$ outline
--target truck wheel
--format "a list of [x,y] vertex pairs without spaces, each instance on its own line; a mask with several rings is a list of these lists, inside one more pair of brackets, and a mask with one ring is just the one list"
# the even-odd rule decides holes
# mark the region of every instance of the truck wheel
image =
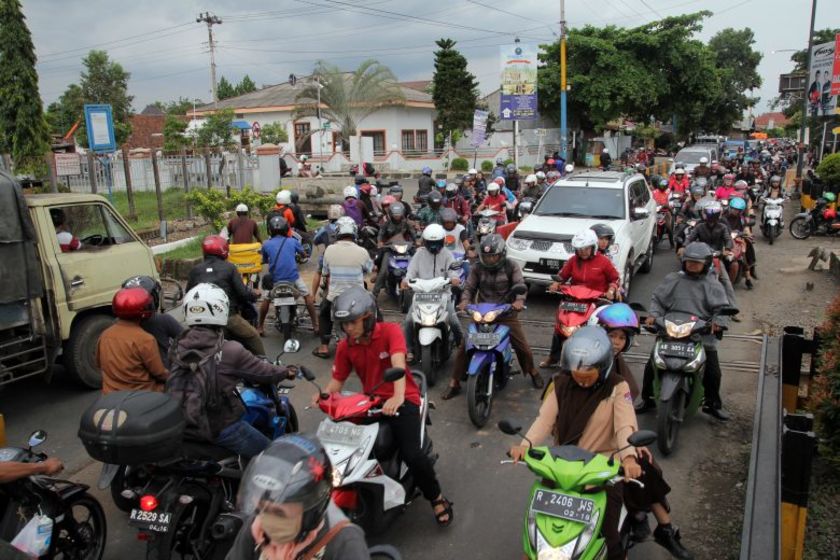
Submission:
[[98,342],[103,331],[113,324],[114,320],[110,315],[95,314],[83,318],[73,326],[68,340],[65,345],[64,352],[64,365],[70,375],[79,383],[91,389],[101,389],[102,385],[101,371],[96,365],[95,355]]

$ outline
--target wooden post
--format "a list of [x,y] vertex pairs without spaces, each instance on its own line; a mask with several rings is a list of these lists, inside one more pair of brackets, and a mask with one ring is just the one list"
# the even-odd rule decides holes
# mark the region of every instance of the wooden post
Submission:
[[46,161],[49,168],[50,176],[50,188],[51,192],[56,193],[58,192],[58,179],[56,162],[54,152],[48,152],[45,156]]
[[156,151],[152,150],[151,153],[154,181],[157,201],[158,217],[161,222],[165,221],[162,192]]
[[135,203],[130,167],[129,153],[128,149],[124,147],[122,150],[122,156],[128,206],[128,216],[132,221],[137,219]]
[[[181,150],[181,168],[182,172],[184,189],[185,195],[189,194],[190,188],[190,182],[189,175],[186,158],[186,151],[183,147]],[[187,198],[186,204],[187,216],[189,218],[193,217],[191,204]]]
[[92,194],[97,194],[96,167],[96,159],[92,151],[88,151],[87,155],[89,179],[91,191]]
[[206,177],[207,189],[208,191],[212,189],[212,176],[211,161],[210,152],[209,148],[205,148],[204,154],[205,164]]
[[244,190],[245,186],[245,179],[244,174],[245,170],[244,161],[244,157],[241,149],[237,149],[237,164],[238,186],[240,191]]

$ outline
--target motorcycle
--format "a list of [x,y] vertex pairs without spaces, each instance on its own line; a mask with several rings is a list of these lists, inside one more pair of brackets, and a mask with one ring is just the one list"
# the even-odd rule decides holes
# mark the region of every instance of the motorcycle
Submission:
[[562,299],[557,309],[554,331],[563,341],[568,338],[582,326],[586,326],[600,304],[610,305],[611,301],[604,299],[602,292],[580,285],[571,285],[565,284],[560,286],[559,292],[548,292],[559,294]]
[[[315,375],[305,367],[301,367],[302,376],[317,387],[320,395],[319,408],[329,416],[318,425],[317,436],[327,451],[333,467],[333,481],[332,499],[353,522],[361,526],[367,535],[379,534],[420,494],[413,477],[401,459],[396,441],[388,424],[376,421],[381,417],[384,399],[374,394],[378,386],[367,394],[357,393],[325,394],[315,382]],[[412,372],[418,383],[421,395],[420,412],[420,442],[422,450],[434,463],[437,459],[431,440],[426,431],[426,425],[430,423],[426,378],[421,372]],[[391,368],[385,371],[382,383],[394,382],[404,377],[405,369]]]
[[762,225],[762,232],[772,246],[774,239],[780,235],[784,227],[783,206],[785,200],[784,196],[779,198],[764,198],[761,221]]
[[419,347],[420,368],[432,388],[437,380],[438,374],[454,348],[452,333],[450,332],[448,311],[451,295],[449,288],[451,282],[445,278],[436,278],[428,280],[414,279],[408,283],[414,293],[409,314],[414,325],[416,340],[411,342],[413,348]]
[[303,253],[296,253],[295,257],[297,264],[304,264],[308,262],[313,253],[314,247],[312,240],[313,236],[311,232],[303,232],[296,229],[291,229],[291,236],[299,241],[304,251]]
[[[649,359],[654,370],[654,393],[659,402],[657,408],[657,446],[663,454],[669,455],[675,450],[680,426],[698,410],[703,400],[704,394],[702,379],[706,361],[706,356],[702,340],[703,335],[711,334],[714,318],[707,321],[687,313],[673,312],[657,319],[652,326],[644,326],[645,330],[658,335]],[[731,316],[739,313],[736,308],[727,307],[720,312],[719,316]],[[723,336],[720,330],[716,336]]]
[[[98,501],[88,493],[89,486],[52,477],[38,475],[20,479],[0,485],[0,501],[5,502],[5,510],[0,520],[0,539],[15,544],[16,535],[22,536],[27,532],[35,537],[28,539],[28,553],[34,557],[49,559],[60,557],[84,560],[98,560],[102,558],[106,542],[107,530],[105,513]],[[45,442],[47,435],[44,430],[37,430],[30,435],[27,448],[5,447],[0,449],[0,462],[10,461],[28,463],[44,462],[47,458],[46,454],[34,452],[34,448]]]
[[[489,420],[494,392],[504,388],[512,372],[513,356],[509,327],[497,324],[495,320],[513,311],[510,304],[480,303],[467,306],[467,311],[473,319],[468,328],[466,347],[467,369],[467,394],[468,412],[470,419],[476,427],[482,428]],[[513,287],[506,300],[511,300],[517,295],[527,293],[527,287],[522,284]]]
[[823,214],[828,205],[828,201],[823,197],[819,197],[811,210],[797,214],[791,221],[789,228],[791,234],[794,238],[802,240],[806,239],[813,235],[818,236],[831,236],[840,234],[840,223],[824,219]]
[[[371,259],[375,259],[378,252],[378,246],[379,226],[375,223],[368,222],[364,224],[360,229],[358,244],[367,250]],[[374,222],[379,220],[377,218],[373,218]]]
[[495,233],[498,223],[496,218],[500,213],[495,210],[485,209],[473,215],[473,218],[476,223],[475,227],[476,245],[487,235]]
[[[606,559],[606,543],[601,533],[605,516],[607,500],[606,488],[623,481],[623,471],[615,456],[621,449],[607,457],[572,445],[535,447],[531,444],[521,463],[538,477],[530,489],[528,507],[524,519],[522,540],[525,557],[533,560],[545,558],[570,559]],[[630,517],[622,504],[619,526],[623,550],[628,550],[635,545]],[[643,447],[655,442],[656,433],[641,429],[628,437],[628,447]],[[507,435],[518,435],[523,437],[521,427],[503,419],[498,425],[500,430]],[[644,487],[640,481],[632,479],[628,482]],[[502,460],[501,464],[513,464],[513,460]]]
[[292,331],[305,327],[312,328],[303,302],[299,304],[300,293],[294,282],[276,282],[272,287],[269,297],[275,311],[275,317],[274,326],[283,337],[283,341],[292,340]]
[[410,304],[410,293],[401,288],[402,281],[405,277],[410,263],[413,247],[406,242],[392,242],[389,246],[389,256],[387,264],[388,270],[386,280],[386,292],[398,300],[400,310],[404,313],[408,311]]

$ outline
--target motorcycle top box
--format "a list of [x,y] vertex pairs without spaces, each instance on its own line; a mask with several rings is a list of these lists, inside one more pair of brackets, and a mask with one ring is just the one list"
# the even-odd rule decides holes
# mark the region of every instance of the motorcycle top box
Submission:
[[101,396],[82,415],[78,435],[91,458],[105,463],[123,465],[137,465],[161,461],[175,456],[182,446],[185,423],[179,403],[166,394],[147,391],[120,391]]

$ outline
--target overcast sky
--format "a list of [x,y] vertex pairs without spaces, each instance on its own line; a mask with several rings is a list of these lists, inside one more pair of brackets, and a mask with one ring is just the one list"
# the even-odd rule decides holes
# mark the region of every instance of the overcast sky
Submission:
[[[57,99],[69,83],[78,82],[82,57],[92,48],[105,49],[132,74],[129,84],[136,112],[155,100],[167,101],[181,97],[210,100],[209,61],[207,27],[194,21],[200,12],[209,11],[223,18],[223,24],[213,27],[218,47],[216,56],[218,77],[224,76],[234,83],[247,73],[258,86],[285,82],[291,72],[303,76],[311,71],[316,60],[326,59],[349,71],[370,56],[388,65],[401,81],[432,79],[434,41],[442,36],[455,39],[486,94],[497,87],[500,44],[509,44],[517,34],[523,42],[546,43],[559,31],[559,0],[304,0],[129,0],[22,0],[39,59],[40,93],[47,104]],[[778,74],[790,70],[789,52],[771,52],[806,46],[811,4],[810,0],[567,0],[566,15],[569,27],[587,24],[635,26],[666,16],[706,9],[716,13],[706,21],[702,36],[705,41],[722,28],[749,26],[754,30],[758,49],[764,56],[759,70],[764,82],[758,113],[766,109],[767,101],[777,94]],[[836,0],[819,0],[816,28],[840,27],[840,10],[836,9]]]

